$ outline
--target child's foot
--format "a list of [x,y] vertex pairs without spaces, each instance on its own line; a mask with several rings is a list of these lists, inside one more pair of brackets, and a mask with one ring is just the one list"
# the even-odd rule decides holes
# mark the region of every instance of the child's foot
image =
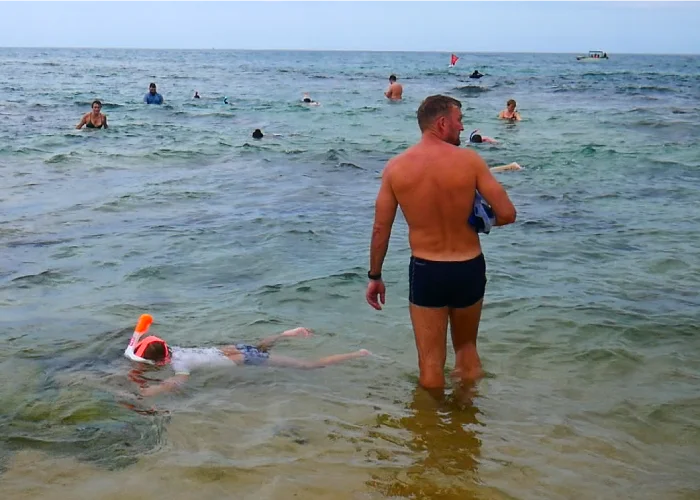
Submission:
[[297,328],[285,331],[282,335],[286,337],[298,337],[307,338],[313,336],[313,331],[307,328],[303,327],[299,327]]

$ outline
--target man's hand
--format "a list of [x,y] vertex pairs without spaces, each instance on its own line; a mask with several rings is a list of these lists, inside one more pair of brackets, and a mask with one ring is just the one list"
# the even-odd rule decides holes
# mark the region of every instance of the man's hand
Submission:
[[381,300],[381,304],[385,304],[385,295],[386,289],[383,280],[370,280],[367,287],[366,295],[366,299],[368,303],[372,307],[377,310],[381,310],[382,308],[379,302]]

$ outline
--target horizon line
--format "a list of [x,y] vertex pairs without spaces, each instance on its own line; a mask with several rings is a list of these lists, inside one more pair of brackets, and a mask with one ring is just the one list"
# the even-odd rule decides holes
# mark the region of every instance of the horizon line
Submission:
[[[241,48],[169,48],[147,47],[98,47],[76,46],[0,46],[0,49],[40,49],[49,50],[62,49],[85,50],[152,50],[175,51],[207,51],[256,52],[365,52],[388,53],[404,53],[449,54],[453,53],[474,54],[551,54],[564,55],[587,54],[590,50],[577,52],[559,51],[470,51],[448,50],[425,50],[349,49],[302,49],[296,48],[292,49],[274,48],[261,49]],[[675,53],[629,52],[616,52],[604,51],[609,54],[624,55],[683,56],[698,56],[700,53],[683,52]]]

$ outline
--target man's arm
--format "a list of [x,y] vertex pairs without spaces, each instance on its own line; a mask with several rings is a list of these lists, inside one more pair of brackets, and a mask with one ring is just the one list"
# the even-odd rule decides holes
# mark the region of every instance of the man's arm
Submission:
[[493,210],[496,217],[495,227],[513,223],[516,219],[516,210],[507,193],[501,184],[496,179],[484,160],[477,153],[467,150],[463,151],[471,156],[470,161],[474,165],[476,173],[476,188]]
[[172,391],[179,388],[188,380],[189,376],[188,374],[176,374],[176,375],[167,379],[158,385],[142,389],[141,390],[141,394],[145,397],[149,397]]
[[385,168],[382,176],[382,180],[375,203],[375,215],[370,250],[370,274],[380,274],[388,248],[391,231],[398,207],[398,202],[395,196],[390,181],[391,169],[391,161]]

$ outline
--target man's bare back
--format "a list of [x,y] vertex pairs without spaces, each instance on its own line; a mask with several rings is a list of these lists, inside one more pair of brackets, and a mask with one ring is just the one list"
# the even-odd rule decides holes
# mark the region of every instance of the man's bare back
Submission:
[[478,171],[487,167],[475,152],[459,148],[444,142],[421,142],[393,159],[387,166],[384,173],[409,226],[409,242],[413,256],[435,261],[456,261],[474,258],[481,253],[480,242],[476,232],[466,223],[473,207]]
[[389,88],[385,95],[390,99],[394,100],[398,100],[402,99],[403,88],[401,84],[395,82],[390,84]]
[[485,262],[476,230],[467,223],[473,209],[476,190],[490,204],[496,217],[495,226],[513,223],[517,214],[508,196],[477,152],[459,148],[462,125],[461,103],[451,98],[442,96],[430,96],[419,108],[418,117],[423,135],[420,142],[391,160],[385,168],[376,201],[374,226],[370,251],[369,283],[366,296],[368,303],[376,309],[381,309],[377,295],[384,304],[385,287],[380,275],[396,211],[400,205],[409,228],[409,239],[412,255],[409,267],[409,306],[418,352],[421,385],[430,388],[443,388],[447,324],[451,323],[453,344],[456,355],[455,377],[472,380],[481,377],[481,365],[476,349],[476,340],[486,283]]
[[388,89],[385,93],[386,97],[393,100],[398,100],[402,99],[402,95],[403,89],[402,85],[396,82],[396,75],[391,75],[389,79],[390,85]]

